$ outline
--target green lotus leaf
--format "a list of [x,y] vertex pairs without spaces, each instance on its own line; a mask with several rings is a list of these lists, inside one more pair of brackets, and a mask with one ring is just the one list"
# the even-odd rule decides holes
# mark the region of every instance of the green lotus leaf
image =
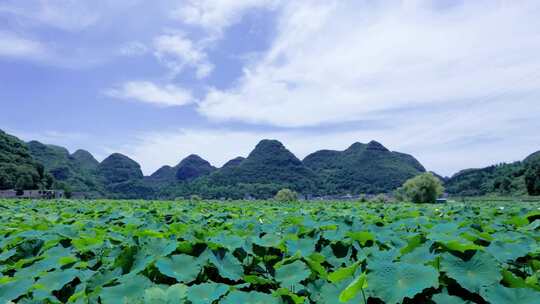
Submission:
[[301,238],[297,240],[289,240],[286,242],[287,250],[289,254],[289,255],[293,255],[298,252],[300,252],[301,256],[305,257],[309,256],[315,252],[315,246],[317,242],[315,239],[303,238]]
[[358,232],[352,232],[348,233],[348,235],[352,240],[356,240],[357,241],[363,246],[369,241],[375,241],[375,236],[373,233],[366,231],[360,231]]
[[160,238],[144,238],[141,242],[140,250],[148,255],[158,258],[157,257],[167,256],[177,249],[177,240],[172,240]]
[[348,267],[343,267],[336,270],[328,275],[328,280],[333,283],[337,283],[354,275],[355,272],[358,267],[358,263],[354,263],[354,264]]
[[421,245],[410,252],[400,257],[400,261],[415,264],[425,264],[430,262],[434,260],[437,256],[436,254],[432,253],[429,247],[429,245]]
[[438,279],[439,275],[437,271],[432,267],[416,264],[412,264],[401,262],[381,262],[379,263],[368,263],[368,268],[372,271],[367,274],[368,289],[371,291],[372,296],[379,298],[390,304],[401,303],[404,298],[411,298],[420,293],[425,289],[433,287],[438,288],[439,284]]
[[210,262],[216,266],[219,272],[220,276],[227,278],[234,281],[237,281],[241,279],[244,272],[242,265],[233,255],[228,252],[226,252],[222,259],[219,259],[212,254],[210,256]]
[[479,251],[468,261],[465,261],[459,258],[449,254],[445,255],[441,262],[441,270],[445,272],[449,277],[455,280],[464,288],[472,292],[478,293],[480,288],[498,283],[502,277],[499,270],[497,262],[490,254]]
[[119,267],[115,269],[111,270],[104,270],[100,272],[95,273],[88,281],[87,283],[89,287],[93,289],[97,287],[105,285],[111,282],[122,275],[122,271]]
[[245,275],[243,278],[246,282],[251,284],[258,285],[268,285],[272,284],[273,281],[269,279],[262,277],[254,275]]
[[519,242],[514,243],[510,243],[498,241],[494,241],[488,246],[486,250],[495,257],[498,261],[503,262],[513,261],[520,257],[526,256],[530,251],[530,247],[526,244]]
[[488,301],[491,304],[538,304],[540,301],[540,292],[527,288],[508,288],[503,286],[499,284],[494,285],[483,288],[480,293],[484,299]]
[[104,244],[104,234],[105,233],[96,231],[94,234],[86,234],[82,235],[79,237],[72,240],[73,245],[78,251],[83,252],[90,251],[99,247]]
[[73,294],[68,299],[67,303],[72,304],[88,304],[89,302],[88,297],[86,293],[86,288],[87,288],[86,284],[82,283],[83,284],[78,284]]
[[188,283],[194,281],[197,277],[200,272],[202,267],[199,259],[195,257],[187,255],[182,254],[180,255],[174,255],[170,257],[165,257],[158,259],[155,265],[161,273],[169,277],[174,278],[179,282],[184,283]]
[[305,296],[301,296],[286,288],[280,288],[275,291],[274,291],[272,295],[276,297],[282,297],[284,296],[288,298],[294,304],[302,304],[306,303],[307,299]]
[[451,250],[462,252],[464,252],[468,250],[484,250],[484,247],[483,247],[472,242],[467,240],[461,240],[453,239],[442,243],[445,247]]
[[407,245],[401,248],[400,251],[401,255],[403,255],[407,254],[411,252],[421,245],[422,241],[422,239],[421,235],[418,234],[408,238],[407,243]]
[[438,294],[435,294],[432,298],[432,299],[435,303],[436,304],[465,304],[469,303],[468,301],[464,301],[464,300],[456,296],[450,295],[446,293],[442,293]]
[[65,260],[67,258],[71,260],[75,259],[70,248],[65,248],[61,246],[57,246],[45,251],[42,255],[43,259],[42,259],[27,267],[23,268],[18,271],[17,276],[31,277],[35,277],[39,275],[39,273],[53,269],[63,265],[62,260]]
[[279,282],[282,287],[289,288],[299,283],[304,280],[310,276],[311,272],[304,262],[298,260],[290,264],[282,266],[275,271],[275,279]]
[[233,251],[238,248],[242,248],[245,242],[246,241],[242,238],[236,235],[227,235],[223,233],[221,233],[209,239],[210,242],[217,244],[227,249],[232,252]]
[[180,303],[186,298],[187,290],[187,286],[180,284],[176,284],[165,288],[157,287],[152,287],[145,290],[144,295],[144,304],[175,304]]
[[16,249],[13,249],[5,251],[0,254],[0,262],[2,262],[8,259],[17,253]]
[[282,240],[281,238],[276,235],[272,234],[266,234],[262,237],[257,237],[253,238],[253,243],[258,245],[262,247],[277,247],[281,244]]
[[352,300],[356,297],[358,297],[360,292],[368,287],[367,281],[367,277],[365,273],[362,273],[362,274],[353,280],[339,295],[339,301],[343,303],[344,303],[348,302]]
[[111,287],[107,287],[103,288],[99,296],[101,300],[102,304],[130,304],[135,303],[144,297],[145,290],[151,286],[151,282],[146,277],[139,275],[132,276],[127,276],[120,279],[120,284]]
[[9,303],[9,301],[13,300],[27,293],[34,283],[34,280],[28,278],[16,279],[18,278],[0,277],[0,303]]
[[320,278],[325,279],[327,278],[328,274],[325,268],[321,263],[325,262],[324,261],[324,256],[322,260],[317,258],[317,257],[313,255],[305,259],[306,264],[308,265],[311,270],[312,271],[318,274]]
[[227,292],[229,288],[227,285],[218,283],[202,283],[204,284],[194,285],[189,287],[187,291],[187,299],[193,304],[209,304],[218,299]]
[[75,279],[78,275],[80,271],[73,269],[62,270],[50,272],[46,273],[40,277],[36,283],[41,289],[49,291],[59,290],[66,284],[70,282]]
[[221,304],[278,304],[280,303],[279,299],[269,294],[264,293],[255,291],[248,292],[244,292],[235,290],[231,292],[220,301]]

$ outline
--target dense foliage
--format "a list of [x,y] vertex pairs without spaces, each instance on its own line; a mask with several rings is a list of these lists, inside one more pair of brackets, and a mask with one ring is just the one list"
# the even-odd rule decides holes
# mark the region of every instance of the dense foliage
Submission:
[[540,195],[540,157],[532,159],[526,162],[526,170],[524,176],[525,182],[527,189],[529,195]]
[[71,155],[67,149],[62,147],[51,145],[46,145],[36,141],[32,141],[27,144],[30,153],[34,160],[44,165],[46,171],[52,175],[58,183],[54,186],[57,188],[65,188],[74,191],[87,193],[90,195],[98,196],[104,193],[103,188],[97,176],[97,170],[99,163],[89,152],[82,150],[78,150]]
[[430,173],[424,173],[406,181],[403,186],[396,191],[398,195],[399,199],[403,199],[410,202],[417,203],[435,203],[438,198],[443,194],[444,188],[440,179],[436,177]]
[[44,166],[33,159],[25,143],[21,141],[17,138],[6,133],[0,130],[0,190],[11,189],[23,190],[43,188],[49,188],[52,184],[54,180],[50,175],[45,172]]
[[325,202],[298,203],[254,202],[215,203],[111,201],[0,201],[0,303],[134,303],[246,303],[319,303],[448,303],[535,304],[540,297],[538,278],[540,274],[540,213],[538,204],[516,202],[504,205],[490,203],[431,205],[409,204],[352,204]]
[[[255,148],[246,159],[241,161],[236,165],[226,167],[205,178],[212,187],[227,186],[234,186],[238,184],[251,185],[268,185],[269,189],[289,188],[295,191],[306,193],[314,192],[316,188],[317,176],[309,169],[303,165],[301,161],[282,145],[279,141],[273,140],[262,140]],[[272,197],[278,191],[272,191],[265,194],[268,198]]]
[[289,189],[287,189],[286,188],[278,191],[274,198],[275,201],[282,202],[294,202],[298,200],[298,196],[297,193]]
[[320,191],[326,194],[349,194],[390,192],[400,186],[407,180],[425,171],[424,167],[412,156],[397,152],[390,151],[378,142],[373,141],[367,144],[356,143],[344,151],[323,150],[307,156],[303,161],[306,166],[318,174],[321,180]]
[[470,169],[464,170],[456,174],[446,181],[445,185],[446,189],[450,194],[464,196],[476,196],[490,194],[508,195],[517,194],[526,194],[526,190],[524,178],[525,167],[522,162],[517,162],[510,164],[501,164],[479,169]]
[[161,182],[167,182],[172,183],[184,181],[190,181],[202,176],[206,176],[216,170],[209,162],[203,159],[199,155],[192,154],[182,160],[179,164],[173,167],[169,166],[163,166],[150,176],[150,181]]

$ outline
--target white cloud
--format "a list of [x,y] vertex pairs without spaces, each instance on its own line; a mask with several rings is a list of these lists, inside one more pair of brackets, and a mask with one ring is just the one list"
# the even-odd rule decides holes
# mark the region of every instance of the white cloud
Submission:
[[0,13],[7,13],[18,17],[18,22],[23,22],[29,25],[45,25],[67,31],[76,31],[84,29],[97,23],[100,18],[100,11],[101,5],[89,2],[76,0],[28,0],[24,1],[12,0],[8,0],[0,4]]
[[263,8],[275,8],[282,1],[278,0],[189,0],[182,3],[172,14],[173,18],[177,19],[187,24],[201,27],[215,34],[220,34],[226,28],[239,21],[246,11],[250,9]]
[[174,34],[160,35],[154,39],[155,56],[170,69],[173,73],[175,75],[179,73],[187,66],[191,67],[195,69],[197,78],[201,79],[206,77],[213,71],[213,65],[209,62],[203,46],[197,45],[191,40],[187,38],[182,34]]
[[40,42],[35,40],[24,38],[9,32],[0,31],[0,56],[11,57],[20,57],[24,58],[33,59],[45,56],[47,51],[46,47]]
[[131,57],[132,56],[140,56],[146,54],[149,50],[149,49],[146,45],[142,43],[137,41],[133,41],[125,44],[121,47],[119,51],[120,55]]
[[[456,106],[465,101],[486,100],[483,104],[489,108],[492,96],[505,95],[510,104],[522,93],[540,89],[540,21],[538,17],[539,1],[466,1],[454,3],[443,9],[431,1],[382,1],[377,3],[369,1],[345,1],[303,2],[289,1],[282,9],[278,20],[277,37],[262,59],[246,67],[242,78],[228,90],[211,90],[200,105],[199,112],[214,120],[234,120],[296,127],[367,119],[392,120],[391,112],[402,108],[429,107],[450,103]],[[461,107],[462,111],[468,111],[469,107]]]
[[187,90],[170,84],[161,86],[147,81],[130,81],[132,82],[127,82],[118,87],[111,89],[105,91],[105,94],[114,98],[131,100],[162,106],[180,106],[188,104],[194,101],[191,93]]

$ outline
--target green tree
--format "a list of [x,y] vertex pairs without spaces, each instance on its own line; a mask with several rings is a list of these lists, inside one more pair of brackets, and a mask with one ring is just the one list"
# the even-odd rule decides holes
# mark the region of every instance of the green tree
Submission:
[[298,200],[298,196],[297,193],[289,189],[285,188],[278,191],[274,198],[276,201],[283,202],[294,202]]
[[535,196],[540,195],[540,158],[531,161],[527,163],[526,167],[525,176],[525,182],[528,193]]
[[195,194],[190,196],[190,200],[194,202],[199,202],[203,200],[201,197],[201,196]]
[[424,173],[408,180],[404,184],[404,185],[396,191],[405,197],[408,200],[415,203],[435,203],[437,199],[444,191],[441,181],[431,173]]
[[15,187],[18,192],[20,192],[24,190],[28,190],[33,188],[34,186],[34,182],[31,175],[25,173],[18,177]]

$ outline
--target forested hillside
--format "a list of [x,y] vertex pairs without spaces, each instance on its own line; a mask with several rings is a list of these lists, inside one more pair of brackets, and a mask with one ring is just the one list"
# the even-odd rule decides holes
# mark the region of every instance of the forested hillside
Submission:
[[[347,195],[391,193],[408,179],[426,171],[420,162],[410,155],[392,151],[375,141],[367,143],[355,143],[344,151],[324,150],[315,152],[300,160],[278,140],[262,140],[247,157],[235,157],[218,169],[196,154],[189,155],[174,166],[165,165],[149,176],[144,176],[138,163],[124,155],[115,152],[100,163],[88,151],[78,150],[72,154],[65,148],[33,141],[25,143],[1,131],[0,136],[0,188],[13,189],[61,188],[91,197],[130,198],[173,198],[197,195],[207,198],[270,198],[281,188],[289,188],[305,196]],[[508,195],[540,193],[540,151],[532,154],[523,161],[509,164],[500,164],[484,168],[463,170],[450,178],[441,178],[449,194],[459,196],[474,196],[490,194]]]
[[[467,169],[459,172],[447,180],[445,185],[447,192],[453,195],[466,196],[474,196],[490,194],[503,195],[525,195],[527,194],[536,195],[535,189],[540,188],[540,185],[536,186],[536,182],[540,177],[534,170],[535,166],[540,162],[540,151],[532,154],[522,161],[507,164],[505,163],[500,164],[478,169]],[[529,177],[526,176],[529,171]]]
[[14,136],[8,134],[0,129],[0,190],[9,189],[16,189],[20,190],[46,188],[51,187],[54,181],[53,177],[45,171],[43,164],[36,161],[32,157],[26,144]]
[[320,179],[322,191],[329,194],[337,194],[380,193],[387,192],[400,186],[408,179],[426,171],[423,166],[412,156],[397,152],[390,151],[381,144],[372,140],[369,144],[356,143],[343,151],[322,150],[307,156],[303,161],[306,166],[316,172]]

